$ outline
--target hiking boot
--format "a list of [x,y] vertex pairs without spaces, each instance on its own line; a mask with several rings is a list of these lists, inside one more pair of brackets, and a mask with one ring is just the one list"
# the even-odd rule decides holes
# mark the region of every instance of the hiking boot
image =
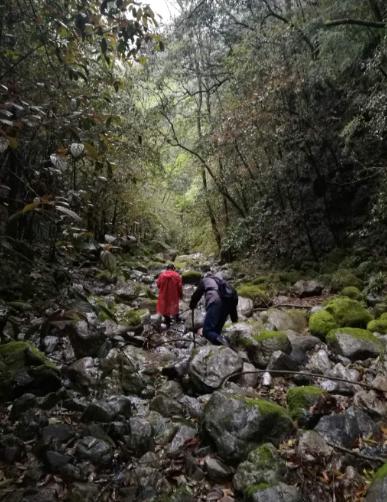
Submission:
[[217,340],[219,344],[228,347],[230,347],[230,344],[227,338],[220,334]]

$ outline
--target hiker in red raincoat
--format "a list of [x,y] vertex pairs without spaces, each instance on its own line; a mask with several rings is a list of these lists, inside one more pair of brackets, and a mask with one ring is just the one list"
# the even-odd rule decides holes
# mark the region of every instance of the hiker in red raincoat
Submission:
[[172,316],[177,321],[179,321],[179,301],[182,297],[182,279],[180,275],[176,270],[174,264],[168,264],[165,271],[161,273],[157,279],[156,283],[159,290],[159,293],[157,305],[157,312],[164,316],[167,327],[169,328]]

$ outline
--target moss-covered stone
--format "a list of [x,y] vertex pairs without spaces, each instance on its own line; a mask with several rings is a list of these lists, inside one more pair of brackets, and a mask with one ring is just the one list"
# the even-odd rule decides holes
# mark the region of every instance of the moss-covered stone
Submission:
[[333,316],[326,310],[321,310],[312,314],[309,319],[309,327],[311,334],[317,336],[323,340],[330,331],[338,326]]
[[342,327],[344,326],[364,328],[372,319],[372,316],[368,310],[358,301],[347,297],[337,297],[332,299],[326,304],[325,308],[334,318],[338,326]]
[[387,334],[387,313],[384,313],[377,319],[370,321],[367,325],[367,329],[371,332],[375,332],[383,334]]
[[378,469],[375,473],[374,476],[374,480],[383,479],[387,477],[387,463],[386,463]]
[[363,295],[360,290],[360,289],[354,286],[348,286],[344,288],[343,288],[340,294],[341,296],[345,296],[355,300],[361,301],[363,299]]
[[358,288],[362,288],[363,284],[361,280],[350,270],[346,269],[340,269],[332,274],[330,283],[331,289],[335,292],[339,291],[346,287],[350,286],[354,286]]
[[302,386],[298,387],[293,387],[288,389],[287,396],[287,401],[290,414],[291,418],[297,419],[301,417],[311,406],[317,402],[320,397],[326,395],[326,392],[322,389],[316,386]]
[[182,279],[184,284],[197,284],[199,283],[202,276],[201,272],[200,272],[193,270],[188,270],[190,271],[183,272],[182,275]]
[[256,284],[250,283],[241,283],[237,288],[238,295],[242,297],[249,298],[253,300],[254,306],[258,307],[259,306],[265,306],[269,305],[271,300],[270,295],[262,286]]
[[326,340],[331,349],[340,354],[353,360],[364,359],[371,357],[376,357],[382,353],[384,349],[383,343],[375,336],[370,331],[358,328],[343,327],[335,329],[328,333]]
[[270,487],[271,486],[270,484],[265,482],[260,482],[262,483],[258,483],[250,485],[246,488],[244,492],[246,496],[250,497],[251,496],[258,491],[264,490]]
[[149,311],[145,309],[132,309],[127,311],[125,315],[122,319],[121,322],[122,322],[127,326],[131,328],[135,328],[142,324],[144,320],[149,313]]
[[[43,395],[46,389],[49,391],[55,390],[59,387],[60,383],[59,375],[55,365],[41,352],[32,343],[21,341],[13,341],[0,346],[0,400],[8,399],[14,396],[30,390]],[[25,379],[18,382],[17,375],[26,373],[31,377],[31,381]]]
[[277,351],[281,351],[287,354],[291,352],[291,344],[286,334],[281,331],[274,331],[264,330],[252,335],[252,344],[246,347],[248,351],[249,358],[253,363],[262,368],[266,367],[273,352]]

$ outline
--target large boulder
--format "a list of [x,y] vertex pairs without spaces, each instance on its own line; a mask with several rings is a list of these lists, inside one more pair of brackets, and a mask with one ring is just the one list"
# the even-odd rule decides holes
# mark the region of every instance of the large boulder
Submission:
[[228,347],[220,347],[208,345],[199,349],[194,355],[189,366],[189,373],[190,379],[195,388],[198,392],[207,393],[217,389],[226,377],[233,374],[241,371],[243,366],[243,362],[240,356]]
[[14,341],[0,345],[0,401],[11,399],[22,395],[27,392],[37,395],[45,395],[58,389],[61,384],[59,373],[55,365],[31,343],[22,341]]
[[97,356],[100,349],[106,339],[106,337],[101,331],[94,328],[85,321],[82,320],[77,322],[69,334],[70,341],[76,357],[81,358],[88,356]]
[[293,289],[296,295],[302,298],[305,297],[316,296],[321,295],[323,288],[322,284],[315,280],[299,280],[294,284]]
[[327,336],[327,341],[330,348],[337,353],[352,360],[360,360],[379,356],[383,351],[383,343],[374,335],[370,332],[366,330],[358,328],[351,328],[345,327],[343,328],[338,328],[329,332]]
[[312,313],[309,319],[309,327],[311,334],[316,336],[324,340],[327,334],[333,329],[337,328],[338,326],[332,314],[325,310],[319,310],[319,311]]
[[265,484],[253,486],[250,491],[249,500],[253,502],[301,502],[304,500],[302,496],[297,487],[293,486],[281,482],[276,485],[272,486]]
[[286,334],[280,331],[267,331],[262,331],[258,334],[253,336],[252,343],[247,346],[248,355],[252,363],[261,368],[266,368],[274,351],[280,351],[289,355],[292,349],[291,344]]
[[298,419],[310,409],[319,399],[327,394],[324,390],[316,386],[311,385],[307,386],[293,387],[289,388],[287,394],[287,398],[288,406],[290,414],[294,419]]
[[201,424],[203,430],[209,437],[215,445],[218,453],[221,457],[232,462],[242,461],[248,453],[264,441],[279,442],[293,429],[293,422],[284,409],[275,403],[262,399],[254,399],[223,392],[215,392],[210,399],[205,407]]
[[282,310],[273,308],[268,310],[268,322],[275,330],[282,331],[290,330],[299,333],[303,333],[307,326],[306,315],[304,311],[295,309]]
[[366,327],[368,322],[372,320],[372,317],[368,310],[358,301],[347,297],[337,297],[332,299],[326,304],[325,308],[333,317],[336,323],[340,327],[345,326],[362,328]]

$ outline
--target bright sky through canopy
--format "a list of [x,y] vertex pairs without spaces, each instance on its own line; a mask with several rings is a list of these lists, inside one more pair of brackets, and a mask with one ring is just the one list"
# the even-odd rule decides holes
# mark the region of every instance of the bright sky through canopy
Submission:
[[144,0],[143,4],[149,4],[155,14],[157,20],[160,21],[159,15],[161,17],[161,23],[168,23],[171,19],[177,15],[178,9],[176,3],[172,0]]

